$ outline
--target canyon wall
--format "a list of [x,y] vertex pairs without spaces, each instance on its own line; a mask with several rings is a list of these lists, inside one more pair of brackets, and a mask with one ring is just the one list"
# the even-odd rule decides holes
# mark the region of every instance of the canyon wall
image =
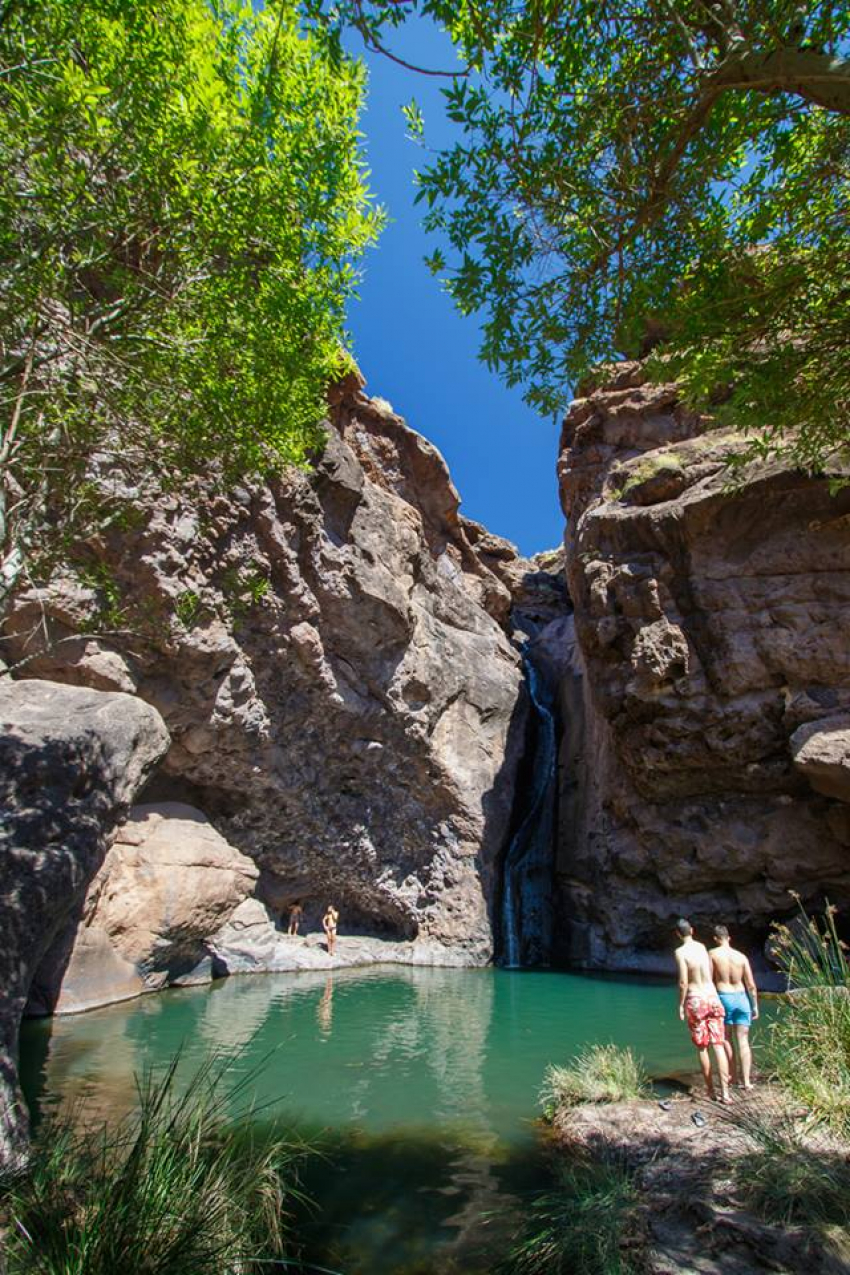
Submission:
[[559,554],[523,560],[511,545],[464,518],[442,457],[385,404],[349,381],[332,403],[326,449],[314,468],[233,490],[206,477],[184,496],[151,486],[123,492],[114,526],[82,548],[76,566],[48,585],[20,591],[5,629],[14,674],[132,695],[162,713],[171,745],[91,885],[77,926],[56,940],[33,980],[32,1010],[77,1009],[164,985],[243,970],[313,967],[319,948],[286,946],[279,922],[298,899],[314,932],[327,901],[338,903],[344,934],[364,936],[352,958],[476,964],[493,957],[502,859],[531,784],[529,715],[518,644],[556,694],[561,734],[555,863],[556,959],[596,968],[668,969],[671,923],[683,912],[703,928],[721,918],[752,951],[765,942],[771,921],[795,912],[794,891],[810,906],[850,903],[850,489],[798,471],[777,460],[732,466],[742,441],[684,406],[674,385],[648,385],[640,364],[623,364],[573,404],[564,426],[558,476],[568,525],[566,568],[574,616],[564,592]]
[[563,910],[563,955],[595,968],[667,968],[671,926],[678,914],[690,915],[698,927],[722,920],[752,947],[764,941],[771,920],[795,911],[794,890],[810,905],[850,904],[850,485],[831,493],[831,480],[850,473],[837,462],[834,475],[814,478],[775,461],[729,468],[743,443],[683,406],[675,386],[647,384],[640,364],[623,364],[573,404],[564,424],[559,465],[562,502],[568,520],[567,567],[575,621],[560,621],[561,709],[565,730],[561,761],[560,823],[557,870]]
[[24,1150],[28,1121],[17,1078],[18,1031],[35,977],[55,941],[70,929],[75,931],[87,889],[101,865],[116,827],[168,745],[168,734],[158,713],[135,698],[33,680],[18,682],[0,680],[0,860],[2,883],[0,902],[0,1167],[15,1163]]
[[[209,977],[213,931],[231,918],[212,885],[204,922],[177,923],[163,884],[170,873],[177,895],[194,891],[192,870],[210,877],[210,845],[200,836],[205,817],[227,846],[213,864],[227,873],[234,933],[253,932],[254,956],[275,945],[281,913],[302,900],[307,930],[316,929],[327,901],[337,903],[344,935],[359,932],[413,943],[413,959],[480,964],[492,957],[494,901],[528,715],[519,656],[509,636],[513,588],[532,617],[537,597],[559,591],[545,570],[458,513],[459,499],[441,455],[381,401],[368,398],[352,378],[334,397],[324,451],[312,472],[291,471],[236,490],[200,477],[193,491],[174,495],[165,484],[118,491],[117,520],[79,550],[77,566],[49,584],[20,590],[6,625],[6,651],[16,677],[37,677],[135,696],[159,710],[172,741],[144,797],[148,831],[153,816],[189,820],[198,849],[167,860],[162,830],[155,848],[140,849],[136,832],[117,844],[89,895],[72,970],[83,982],[71,1009],[111,998],[109,989],[82,975],[106,952],[116,971],[115,996],[188,976]],[[42,1010],[55,1002],[70,953],[56,949],[42,974]],[[140,913],[125,896],[144,884],[152,893],[139,930],[152,935],[147,945],[127,937]],[[263,958],[248,955],[233,968],[263,968]],[[228,971],[227,950],[218,953],[219,973]]]

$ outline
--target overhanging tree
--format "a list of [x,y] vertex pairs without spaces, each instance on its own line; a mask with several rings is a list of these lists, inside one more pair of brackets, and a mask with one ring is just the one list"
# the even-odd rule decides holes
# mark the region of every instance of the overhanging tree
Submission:
[[345,368],[343,312],[356,284],[355,261],[374,237],[381,218],[368,206],[356,124],[363,86],[363,70],[341,55],[334,42],[302,31],[295,3],[277,0],[260,13],[236,0],[6,0],[0,4],[0,500],[0,607],[27,562],[48,565],[125,507],[139,478],[152,472],[171,485],[205,469],[231,476],[303,459],[318,440],[326,386]]
[[834,448],[850,444],[850,239],[848,235],[848,177],[850,170],[850,5],[829,0],[516,0],[351,1],[332,11],[359,29],[368,45],[391,51],[392,28],[419,10],[447,28],[467,68],[444,90],[448,114],[461,131],[458,142],[433,157],[418,178],[426,225],[438,238],[431,264],[463,312],[482,316],[482,358],[545,413],[557,411],[588,367],[619,355],[643,352],[652,338],[654,375],[679,377],[694,402],[708,405],[733,388],[722,413],[748,432],[759,451],[788,450],[807,468],[823,467]]

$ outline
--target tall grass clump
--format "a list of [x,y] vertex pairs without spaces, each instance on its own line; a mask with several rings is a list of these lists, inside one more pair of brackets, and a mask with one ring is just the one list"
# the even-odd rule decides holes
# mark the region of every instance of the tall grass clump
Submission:
[[800,925],[775,927],[774,952],[789,981],[789,994],[772,1028],[769,1053],[772,1070],[779,1083],[817,1118],[843,1137],[850,1137],[850,968],[846,946],[837,933],[834,908],[828,906],[820,923],[803,912]]
[[608,1044],[591,1046],[582,1052],[567,1066],[550,1065],[546,1071],[540,1097],[546,1111],[553,1116],[561,1111],[583,1103],[612,1103],[639,1099],[647,1095],[649,1088],[648,1076],[630,1049]]
[[539,1196],[532,1202],[521,1236],[500,1269],[499,1275],[636,1275],[642,1268],[638,1254],[641,1248],[638,1229],[638,1196],[628,1169],[615,1159],[608,1158],[598,1162],[583,1159],[562,1169],[557,1188]]
[[753,1149],[735,1161],[734,1170],[737,1188],[748,1206],[769,1222],[784,1226],[801,1225],[817,1229],[836,1226],[846,1229],[850,1224],[850,1167],[843,1147],[814,1126],[812,1121],[790,1107],[782,1095],[734,1110],[727,1118],[746,1135]]
[[0,1182],[0,1229],[5,1230],[7,1275],[192,1275],[258,1275],[293,1251],[292,1209],[299,1200],[298,1167],[306,1149],[254,1131],[248,1109],[228,1120],[234,1096],[248,1082],[224,1090],[224,1064],[213,1061],[197,1073],[182,1096],[175,1091],[176,1058],[161,1078],[145,1077],[139,1083],[137,1110],[114,1127],[88,1131],[72,1116],[52,1116],[42,1127],[26,1165]]

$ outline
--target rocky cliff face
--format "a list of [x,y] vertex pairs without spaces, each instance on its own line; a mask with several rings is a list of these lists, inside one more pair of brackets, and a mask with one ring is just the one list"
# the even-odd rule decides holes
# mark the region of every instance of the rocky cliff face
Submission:
[[219,931],[253,892],[259,872],[252,860],[227,843],[201,812],[181,803],[133,806],[116,832],[103,863],[88,888],[81,911],[63,931],[42,962],[33,981],[28,1008],[30,1013],[72,1013],[163,988],[168,983],[206,982],[213,976],[212,944]]
[[485,962],[493,952],[491,920],[498,862],[506,838],[527,710],[518,655],[505,633],[511,604],[510,584],[529,572],[511,547],[458,516],[458,498],[440,454],[379,400],[369,399],[352,383],[341,391],[332,409],[326,449],[313,474],[293,472],[245,489],[224,491],[205,480],[186,498],[148,489],[122,492],[124,515],[110,532],[84,548],[78,569],[50,586],[21,592],[7,626],[10,659],[26,661],[16,673],[129,693],[158,708],[171,734],[172,745],[144,800],[185,802],[208,816],[234,849],[260,870],[251,890],[272,918],[300,898],[311,929],[329,900],[340,908],[342,929],[414,940],[457,960]]
[[0,870],[3,886],[0,905],[0,1165],[14,1161],[24,1145],[27,1121],[17,1081],[17,1047],[20,1019],[36,975],[53,942],[77,922],[88,885],[100,867],[116,825],[169,743],[160,715],[137,699],[31,680],[17,684],[7,679],[0,682]]
[[700,924],[723,919],[750,943],[763,939],[770,920],[793,910],[792,889],[810,902],[850,903],[850,642],[850,487],[831,495],[829,478],[813,478],[774,462],[729,471],[727,461],[741,445],[683,407],[674,386],[650,386],[637,364],[627,364],[573,405],[564,425],[559,470],[563,504],[569,523],[567,554],[576,630],[562,633],[564,745],[558,866],[571,957],[595,966],[646,967],[669,943],[670,922],[683,912]]

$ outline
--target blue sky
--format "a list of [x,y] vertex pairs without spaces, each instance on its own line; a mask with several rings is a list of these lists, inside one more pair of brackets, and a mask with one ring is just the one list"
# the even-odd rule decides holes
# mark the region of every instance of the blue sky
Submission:
[[[515,542],[525,555],[560,544],[564,521],[558,505],[555,472],[558,424],[542,420],[523,404],[519,391],[509,390],[477,360],[479,332],[474,318],[461,318],[421,260],[434,246],[420,228],[420,211],[414,205],[413,169],[426,164],[428,155],[406,138],[401,106],[415,97],[423,112],[427,145],[440,146],[452,138],[452,125],[444,119],[439,80],[408,72],[380,55],[365,53],[359,35],[346,40],[351,52],[365,57],[370,75],[367,109],[360,124],[365,134],[373,190],[391,218],[377,246],[366,257],[360,300],[351,306],[348,325],[368,393],[385,398],[415,428],[438,446],[448,463],[466,515]],[[421,19],[387,38],[393,52],[420,66],[451,69],[454,59],[446,36]]]

